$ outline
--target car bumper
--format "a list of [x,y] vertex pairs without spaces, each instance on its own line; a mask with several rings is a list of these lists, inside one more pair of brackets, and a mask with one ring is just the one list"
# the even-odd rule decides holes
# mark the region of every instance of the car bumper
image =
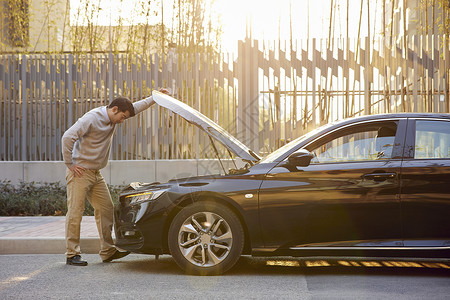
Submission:
[[154,203],[144,203],[146,204],[124,207],[121,205],[116,206],[114,213],[114,226],[116,238],[115,245],[122,249],[136,253],[151,254],[162,254],[167,253],[167,248],[164,244],[163,236],[166,231],[164,225],[168,216],[164,213],[153,212],[154,207]]

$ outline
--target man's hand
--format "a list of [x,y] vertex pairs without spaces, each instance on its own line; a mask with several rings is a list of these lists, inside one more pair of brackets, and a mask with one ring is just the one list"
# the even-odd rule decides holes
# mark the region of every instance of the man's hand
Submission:
[[160,92],[168,95],[171,95],[168,89],[162,88],[158,91]]
[[70,171],[71,170],[75,177],[81,177],[84,172],[86,169],[84,167],[74,164],[69,167]]

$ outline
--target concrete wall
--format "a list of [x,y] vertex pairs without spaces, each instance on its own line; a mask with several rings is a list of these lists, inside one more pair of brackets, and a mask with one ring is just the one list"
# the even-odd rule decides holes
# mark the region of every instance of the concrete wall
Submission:
[[[144,160],[142,161],[111,161],[101,172],[107,183],[113,185],[124,185],[135,181],[152,183],[156,181],[165,182],[171,179],[213,174],[224,174],[218,160]],[[59,182],[65,185],[65,173],[67,169],[65,165],[62,161],[53,161],[49,162],[33,161],[29,162],[17,161],[12,162],[0,162],[0,181],[9,180],[13,184],[18,184],[21,182],[40,182],[44,183]],[[227,160],[222,162],[227,169],[234,167],[231,161]]]

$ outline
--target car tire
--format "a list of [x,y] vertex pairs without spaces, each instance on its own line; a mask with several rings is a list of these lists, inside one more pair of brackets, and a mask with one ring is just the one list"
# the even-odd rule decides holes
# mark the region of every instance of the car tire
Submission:
[[182,209],[173,219],[168,232],[168,244],[170,252],[175,261],[186,273],[196,275],[217,275],[222,274],[235,265],[242,253],[244,245],[244,232],[240,221],[236,215],[228,208],[222,205],[211,202],[197,202]]

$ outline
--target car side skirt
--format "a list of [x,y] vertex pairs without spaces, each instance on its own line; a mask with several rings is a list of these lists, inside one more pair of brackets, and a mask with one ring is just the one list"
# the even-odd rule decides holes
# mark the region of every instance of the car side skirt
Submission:
[[346,256],[369,257],[404,257],[427,258],[425,257],[434,258],[441,258],[450,259],[450,247],[444,247],[293,247],[284,249],[264,248],[256,248],[252,249],[252,256],[290,256],[295,257],[318,256]]

